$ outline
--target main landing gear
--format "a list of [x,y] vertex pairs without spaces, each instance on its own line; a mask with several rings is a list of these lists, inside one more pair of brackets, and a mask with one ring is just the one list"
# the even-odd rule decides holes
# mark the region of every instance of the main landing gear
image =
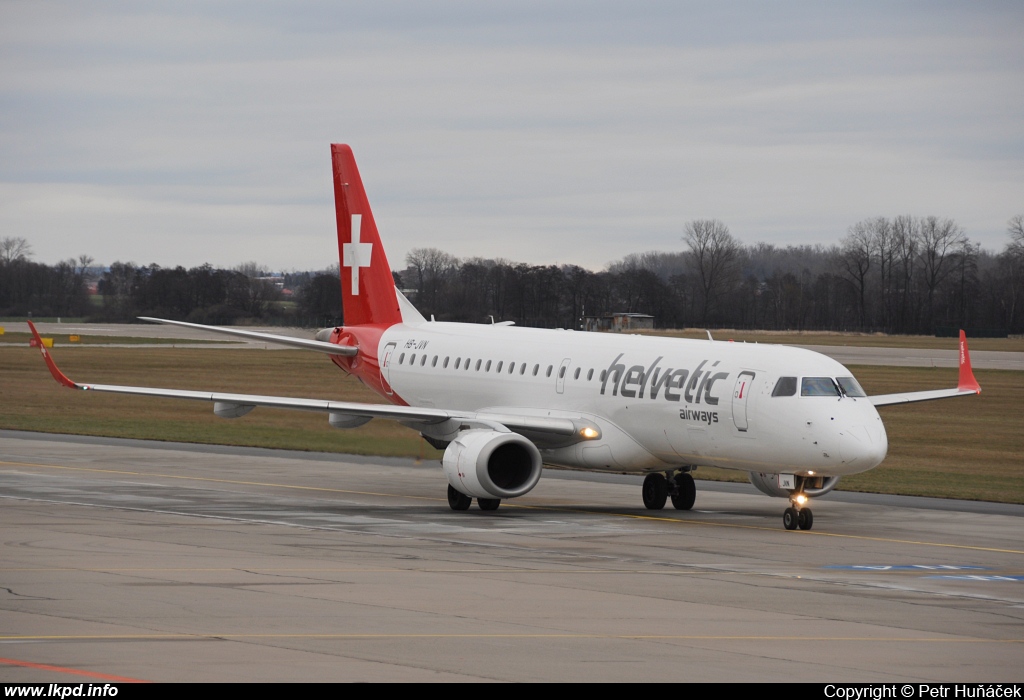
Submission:
[[[447,494],[448,498],[448,502],[452,510],[459,511],[463,511],[468,510],[472,503],[473,499],[472,497],[462,493],[449,484]],[[479,508],[484,511],[493,511],[498,509],[502,499],[496,499],[478,498],[477,501]]]
[[651,510],[661,510],[670,497],[673,507],[678,510],[691,510],[694,504],[696,495],[696,487],[692,476],[687,472],[677,472],[673,477],[671,472],[647,474],[642,487],[642,496],[645,507]]
[[789,507],[784,511],[783,518],[783,523],[786,530],[811,530],[813,525],[813,514],[810,508],[800,507],[807,501],[807,497],[803,494],[796,494],[791,499],[793,506]]

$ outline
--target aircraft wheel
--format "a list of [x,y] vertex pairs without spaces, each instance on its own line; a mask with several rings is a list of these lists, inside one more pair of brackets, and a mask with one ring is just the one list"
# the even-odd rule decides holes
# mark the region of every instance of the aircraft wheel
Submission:
[[678,491],[670,497],[674,508],[678,510],[691,510],[695,502],[696,492],[696,488],[694,480],[690,474],[686,472],[679,472],[674,479]]
[[452,510],[459,511],[464,511],[468,509],[472,502],[472,497],[471,497],[460,492],[449,484],[447,493],[449,504]]
[[478,498],[477,501],[479,508],[484,511],[493,511],[498,509],[502,499],[494,499]]
[[664,475],[660,473],[651,473],[644,479],[642,490],[642,495],[644,504],[647,509],[655,510],[659,510],[664,507],[668,496],[667,481]]
[[813,514],[811,510],[807,508],[799,510],[797,521],[800,530],[811,530],[813,525]]
[[784,526],[786,530],[794,530],[798,528],[799,515],[795,508],[789,507],[784,511],[783,520]]

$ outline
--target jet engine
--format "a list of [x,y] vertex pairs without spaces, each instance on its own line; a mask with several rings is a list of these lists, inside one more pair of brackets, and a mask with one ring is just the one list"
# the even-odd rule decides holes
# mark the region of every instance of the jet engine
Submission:
[[[824,495],[834,489],[839,482],[840,476],[794,476],[797,487],[794,492],[803,493],[812,498]],[[779,486],[778,474],[750,472],[749,477],[751,483],[760,491],[768,496],[789,498],[792,492]]]
[[541,476],[542,460],[539,450],[530,440],[516,433],[484,429],[472,429],[461,432],[445,450],[442,462],[445,474],[451,486],[460,492],[472,497],[490,499],[505,499],[525,495],[536,485]]

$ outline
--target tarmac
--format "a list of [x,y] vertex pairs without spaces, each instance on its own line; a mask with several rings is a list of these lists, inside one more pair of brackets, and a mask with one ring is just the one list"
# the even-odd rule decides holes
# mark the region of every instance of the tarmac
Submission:
[[835,493],[815,501],[813,531],[785,531],[780,520],[785,501],[763,497],[749,486],[700,482],[694,511],[644,510],[637,477],[551,472],[531,493],[494,511],[451,512],[445,497],[446,482],[438,463],[1,431],[0,441],[0,681],[95,682],[132,679],[158,681],[590,681],[1020,682],[1024,640],[1024,507]]

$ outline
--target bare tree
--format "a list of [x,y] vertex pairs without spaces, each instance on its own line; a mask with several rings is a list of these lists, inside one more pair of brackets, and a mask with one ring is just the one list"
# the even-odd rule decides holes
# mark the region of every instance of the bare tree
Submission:
[[1024,215],[1018,214],[1011,218],[1008,223],[1008,233],[1011,239],[1009,246],[1011,251],[1017,255],[1024,255]]
[[956,258],[967,242],[963,229],[952,219],[939,219],[931,215],[922,221],[918,235],[920,243],[920,255],[923,279],[927,292],[927,305],[924,320],[924,329],[931,333],[934,323],[933,315],[935,290],[956,267]]
[[1017,214],[1009,220],[1007,230],[1010,240],[1007,246],[1004,263],[1007,276],[1006,322],[1008,327],[1014,327],[1022,292],[1024,292],[1024,215]]
[[460,262],[457,258],[448,253],[435,248],[414,248],[406,255],[406,265],[413,270],[417,280],[418,301],[426,308],[428,313],[434,312],[437,308],[438,296],[450,276],[459,268]]
[[846,237],[842,241],[842,245],[837,261],[840,272],[853,284],[857,292],[859,325],[862,330],[866,327],[866,299],[867,277],[870,270],[873,256],[874,238],[873,234],[874,224],[873,220],[866,220],[851,226]]
[[77,274],[84,279],[87,271],[94,261],[93,257],[86,254],[80,254],[77,260]]
[[691,263],[696,275],[702,296],[701,324],[707,325],[709,315],[714,309],[722,292],[734,274],[740,251],[740,246],[725,224],[717,220],[695,220],[686,224],[683,239],[690,249]]
[[279,298],[279,291],[273,282],[269,281],[270,273],[269,269],[255,262],[247,262],[236,267],[235,272],[240,273],[239,279],[234,287],[232,296],[236,305],[253,317],[260,318],[265,315],[271,302]]
[[894,284],[894,307],[896,311],[896,331],[903,333],[909,332],[908,324],[911,311],[910,306],[912,299],[911,293],[918,247],[918,237],[919,223],[917,219],[911,216],[897,216],[892,223],[892,230],[896,269],[893,274]]
[[32,247],[25,238],[19,237],[5,237],[0,240],[0,264],[9,264],[14,262],[27,260],[32,254]]

